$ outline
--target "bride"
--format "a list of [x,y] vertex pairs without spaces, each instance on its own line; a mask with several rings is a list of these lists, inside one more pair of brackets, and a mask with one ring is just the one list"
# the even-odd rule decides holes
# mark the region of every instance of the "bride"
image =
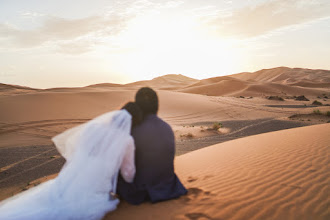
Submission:
[[119,170],[124,179],[128,182],[132,182],[135,174],[134,155],[135,148],[133,139],[130,134],[132,127],[138,124],[142,119],[142,113],[135,103],[129,102],[121,110],[113,111],[102,115],[88,122],[68,130],[56,136],[52,139],[61,155],[67,160],[57,177],[25,192],[19,194],[0,203],[0,219],[13,220],[39,220],[50,219],[48,220],[63,219],[101,219],[108,212],[115,210],[119,201],[110,194],[116,192],[117,179]]

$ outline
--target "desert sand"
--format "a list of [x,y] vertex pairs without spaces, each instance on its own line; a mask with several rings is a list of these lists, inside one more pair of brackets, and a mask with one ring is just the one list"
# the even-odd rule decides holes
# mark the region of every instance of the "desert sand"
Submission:
[[[324,185],[325,181],[329,182],[329,174],[326,170],[329,151],[329,125],[330,117],[326,115],[330,110],[330,71],[280,67],[251,73],[240,73],[229,76],[198,80],[180,75],[168,75],[150,80],[123,85],[119,84],[105,83],[78,88],[63,88],[37,89],[14,85],[0,84],[0,201],[56,176],[65,162],[49,139],[66,129],[87,121],[103,113],[120,108],[127,102],[134,100],[135,93],[140,87],[149,86],[157,90],[160,101],[159,116],[171,125],[175,133],[177,150],[176,167],[179,176],[190,190],[188,195],[180,199],[154,205],[145,204],[137,208],[123,202],[118,211],[110,214],[111,218],[129,219],[135,213],[135,219],[149,219],[170,217],[176,219],[326,219],[330,212],[324,207],[329,207],[329,190]],[[304,95],[310,101],[297,101],[296,96]],[[316,99],[321,105],[312,104]],[[152,214],[145,216],[148,210]],[[269,99],[270,95],[276,99]]]
[[189,191],[188,195],[175,200],[154,204],[146,203],[140,206],[133,206],[123,202],[115,212],[108,214],[105,219],[279,219],[330,219],[329,208],[330,203],[329,190],[330,173],[328,165],[329,161],[330,125],[325,124],[301,128],[297,128],[242,138],[202,149],[177,157],[175,163],[177,173]]

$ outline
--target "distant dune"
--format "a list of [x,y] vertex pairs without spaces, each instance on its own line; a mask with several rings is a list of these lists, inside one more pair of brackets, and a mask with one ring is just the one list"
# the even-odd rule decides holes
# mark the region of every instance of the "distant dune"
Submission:
[[151,80],[141,81],[136,82],[124,85],[127,86],[142,87],[146,86],[153,87],[159,89],[169,89],[180,88],[194,83],[198,81],[198,80],[188,77],[179,74],[179,75],[174,74],[171,74],[159,77],[158,77]]
[[309,96],[317,96],[330,91],[330,71],[326,70],[315,70],[296,68],[279,67],[277,68],[261,70],[253,73],[249,73],[245,72],[228,76],[218,77],[202,80],[185,88],[178,90],[182,92],[207,95],[216,96],[259,96],[274,95],[291,96],[303,94]]
[[13,90],[38,90],[33,88],[23,86],[15,85],[6,84],[0,83],[0,91]]
[[178,91],[189,93],[208,95],[213,96],[217,96],[230,95],[237,92],[237,91],[241,91],[247,88],[249,84],[245,82],[231,77],[226,76],[224,77],[219,77],[202,80],[194,84],[189,86],[185,88]]
[[22,86],[17,85],[13,85],[0,83],[0,95],[6,95],[17,94],[33,92],[38,91],[38,89]]
[[96,88],[111,87],[121,87],[124,85],[120,84],[108,83],[99,83],[101,84],[96,84],[87,86],[87,87]]
[[279,67],[278,68],[266,69],[251,73],[241,73],[232,75],[232,77],[242,80],[246,81],[259,82],[264,82],[283,83],[288,84],[295,83],[299,82],[303,80],[316,83],[330,83],[330,70],[317,70],[297,68]]
[[[260,97],[272,95],[289,96],[305,95],[306,96],[319,96],[330,91],[330,70],[317,70],[299,68],[277,67],[278,68],[265,69],[251,73],[246,72],[225,76],[216,77],[200,80],[195,79],[179,74],[171,74],[162,76],[149,80],[139,81],[127,84],[101,83],[79,88],[53,88],[42,91],[63,92],[93,91],[87,89],[108,90],[135,90],[138,88],[147,86],[160,90],[170,90],[179,92],[213,96],[247,96]],[[0,94],[4,95],[13,94],[17,94],[41,90],[26,87],[2,84],[0,84]]]
[[324,89],[324,87],[319,87],[319,85],[316,89],[315,87],[311,88],[306,87],[294,86],[282,84],[274,83],[261,83],[257,84],[252,84],[248,86],[243,90],[232,93],[232,95],[236,96],[240,95],[247,96],[266,96],[270,95],[287,96],[297,96],[301,95],[310,96],[316,96],[320,95],[329,91],[329,87],[326,88],[328,89]]

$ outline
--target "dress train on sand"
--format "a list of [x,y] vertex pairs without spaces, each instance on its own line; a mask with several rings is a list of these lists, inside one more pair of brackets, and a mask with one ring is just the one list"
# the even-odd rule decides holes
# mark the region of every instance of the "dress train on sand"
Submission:
[[106,213],[115,210],[120,200],[111,198],[110,192],[116,192],[117,179],[119,170],[127,182],[132,182],[135,174],[134,157],[134,143],[133,139],[130,135],[131,125],[131,115],[125,110],[120,110],[107,113],[79,126],[70,129],[56,136],[52,139],[61,155],[67,160],[59,174],[56,178],[6,200],[0,203],[0,219],[13,220],[30,220],[59,219],[63,220],[68,219],[83,219],[81,220],[101,219]]

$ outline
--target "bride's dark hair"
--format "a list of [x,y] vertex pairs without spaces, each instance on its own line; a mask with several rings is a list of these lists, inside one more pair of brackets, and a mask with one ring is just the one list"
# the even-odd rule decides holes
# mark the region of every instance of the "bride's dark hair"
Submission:
[[125,104],[121,109],[125,109],[126,110],[131,114],[132,118],[132,128],[134,128],[134,127],[142,122],[143,116],[142,110],[140,108],[135,102],[129,102]]

